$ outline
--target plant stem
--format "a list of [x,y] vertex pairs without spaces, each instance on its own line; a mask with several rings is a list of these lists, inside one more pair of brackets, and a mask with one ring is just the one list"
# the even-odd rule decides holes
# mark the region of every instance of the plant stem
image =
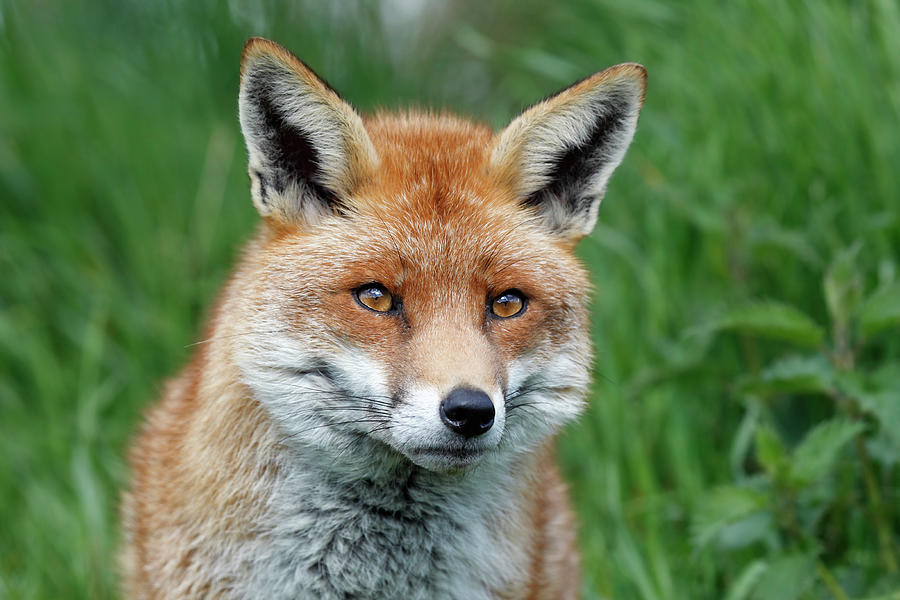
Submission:
[[[815,546],[814,540],[807,535],[802,529],[797,521],[795,511],[791,508],[785,508],[781,513],[787,526],[789,532],[798,542],[807,544],[810,548]],[[821,560],[816,560],[816,568],[819,575],[836,600],[850,600],[834,576]]]
[[836,600],[849,600],[849,598],[840,585],[834,576],[821,561],[817,561],[817,570],[820,576]]
[[[878,538],[881,556],[888,573],[898,573],[898,563],[893,547],[887,513],[882,501],[874,466],[866,448],[864,434],[860,433],[853,439],[862,468],[862,473],[872,521]],[[850,341],[846,324],[836,323],[834,333],[836,348],[834,362],[839,369],[848,371],[853,369],[855,362],[855,352]],[[861,416],[856,399],[837,392],[834,397],[837,408],[844,411],[855,421],[860,422]]]
[[888,572],[893,573],[898,572],[898,562],[894,552],[888,521],[882,501],[873,465],[865,446],[863,433],[854,438],[855,446],[861,462],[863,478],[869,502],[870,510],[878,538],[882,559]]

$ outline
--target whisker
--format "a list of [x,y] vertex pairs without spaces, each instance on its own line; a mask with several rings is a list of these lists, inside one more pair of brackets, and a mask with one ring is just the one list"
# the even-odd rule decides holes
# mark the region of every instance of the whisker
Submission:
[[299,386],[294,389],[301,391],[305,391],[338,396],[350,399],[357,399],[367,401],[372,401],[383,402],[387,405],[393,406],[394,400],[393,396],[377,394],[366,396],[352,394],[340,389],[335,389],[319,388],[308,386]]
[[532,398],[528,396],[539,393],[559,394],[573,389],[572,386],[558,386],[536,384],[524,385],[507,395],[504,400],[507,414],[519,408],[535,408],[540,405],[554,405],[555,401],[539,398]]
[[333,422],[321,423],[314,426],[308,427],[292,433],[280,438],[279,443],[281,443],[290,440],[314,430],[326,427],[339,427],[345,425],[360,423],[373,423],[384,424],[384,419],[376,419],[357,419],[339,422]]
[[335,401],[328,406],[335,406],[343,400],[343,405],[350,406],[368,405],[377,408],[392,409],[395,405],[389,402],[373,400],[365,397],[350,397],[337,394],[331,395],[323,393],[316,397],[328,401]]
[[509,405],[506,407],[507,415],[511,412],[516,409],[523,408],[535,408],[539,405],[553,405],[553,403],[548,401],[535,400],[531,400]]
[[381,425],[372,429],[368,432],[369,434],[378,432],[382,431],[386,431],[392,429],[392,425],[389,423],[385,423]]
[[291,331],[287,328],[277,329],[278,330],[262,331],[255,330],[227,335],[217,335],[185,345],[185,348],[189,348],[200,345],[206,344],[219,339],[227,339],[250,335],[256,335],[275,334]]
[[347,404],[343,405],[339,404],[328,404],[330,405],[316,407],[316,410],[323,411],[341,411],[345,410],[352,411],[356,410],[359,411],[364,411],[379,412],[385,414],[391,414],[391,411],[383,407],[362,406],[358,404]]
[[[361,413],[362,416],[388,418],[393,414],[389,411],[384,409],[372,409],[365,407],[352,406],[348,407],[315,407],[314,409],[317,415],[324,418],[333,417],[340,417],[342,413]],[[310,412],[310,409],[306,407],[300,407],[295,410],[286,412],[284,416],[291,420]],[[344,417],[353,416],[344,414]]]

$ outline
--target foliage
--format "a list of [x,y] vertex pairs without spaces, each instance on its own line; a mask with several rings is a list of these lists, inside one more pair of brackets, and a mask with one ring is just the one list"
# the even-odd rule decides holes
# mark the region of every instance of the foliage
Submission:
[[[872,324],[889,322],[894,308],[883,299],[895,284],[883,285],[863,301],[860,269],[855,261],[859,246],[838,253],[823,278],[824,300],[833,323],[831,340],[814,355],[778,358],[755,375],[745,378],[736,389],[753,416],[754,450],[742,459],[735,484],[720,487],[707,494],[693,518],[694,545],[701,549],[716,545],[731,552],[765,542],[770,560],[753,562],[752,579],[740,576],[729,589],[729,598],[749,597],[795,599],[805,597],[817,585],[839,600],[896,589],[900,581],[893,509],[882,497],[885,490],[895,494],[888,482],[897,457],[894,430],[900,399],[896,378],[882,384],[869,367],[859,364],[867,349],[862,337],[876,331]],[[784,336],[784,331],[819,331],[812,319],[789,305],[766,305],[714,322],[719,330],[745,331],[749,321],[753,336],[782,338],[804,347],[812,336]],[[777,430],[787,428],[777,413],[780,406],[826,401],[831,415],[808,426],[790,453]],[[861,554],[852,544],[853,535],[871,541],[873,547]],[[894,448],[886,453],[872,454],[869,445]],[[878,368],[896,368],[892,362],[877,361]],[[739,528],[752,520],[753,527]]]
[[117,495],[127,477],[122,453],[162,380],[183,364],[201,333],[202,316],[254,224],[235,109],[239,49],[249,35],[271,36],[297,52],[361,109],[414,104],[451,108],[500,125],[526,104],[601,67],[632,59],[648,66],[650,85],[637,137],[601,208],[600,225],[578,250],[594,275],[595,390],[591,409],[561,440],[561,457],[581,523],[585,598],[662,599],[897,598],[900,488],[900,284],[898,278],[900,159],[900,11],[893,2],[825,0],[813,3],[620,0],[457,2],[251,2],[101,0],[79,3],[0,1],[0,455],[0,598],[114,597]]

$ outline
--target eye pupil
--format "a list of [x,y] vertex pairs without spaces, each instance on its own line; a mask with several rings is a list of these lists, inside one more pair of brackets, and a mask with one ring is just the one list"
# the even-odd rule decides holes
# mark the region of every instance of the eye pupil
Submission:
[[508,290],[495,298],[491,304],[491,311],[496,317],[507,318],[519,315],[525,310],[525,298],[521,293],[516,290]]
[[355,294],[358,302],[367,308],[376,312],[388,312],[394,308],[393,297],[382,284],[373,283],[364,286],[356,290]]

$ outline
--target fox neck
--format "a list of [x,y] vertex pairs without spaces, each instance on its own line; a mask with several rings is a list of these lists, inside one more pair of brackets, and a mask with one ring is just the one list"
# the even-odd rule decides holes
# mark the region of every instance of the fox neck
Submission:
[[321,461],[303,451],[289,450],[280,482],[268,502],[270,508],[261,525],[267,556],[281,556],[279,564],[262,563],[256,551],[249,554],[257,562],[247,596],[270,589],[304,590],[324,599],[362,593],[371,598],[421,598],[438,597],[475,599],[499,597],[501,591],[512,589],[526,578],[532,504],[528,500],[533,460],[526,460],[519,470],[495,463],[481,464],[466,473],[437,474],[415,466],[404,459],[376,458],[361,461],[372,468],[367,476]]

